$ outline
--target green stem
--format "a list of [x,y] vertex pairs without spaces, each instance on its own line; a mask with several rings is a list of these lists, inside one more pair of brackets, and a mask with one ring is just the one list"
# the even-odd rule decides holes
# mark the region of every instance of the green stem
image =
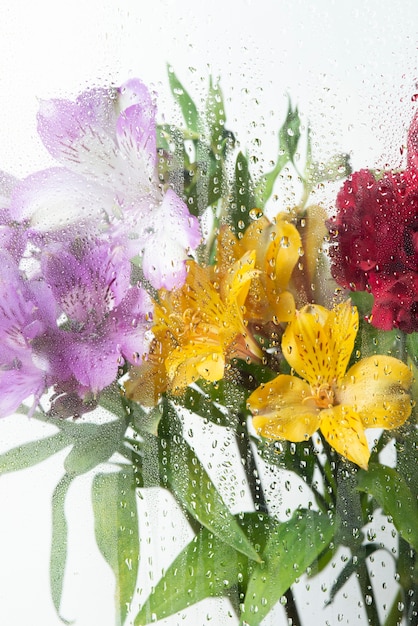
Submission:
[[366,558],[360,560],[364,563],[358,572],[358,579],[364,604],[367,616],[367,623],[371,626],[380,626],[380,622],[375,599],[367,565]]
[[[247,421],[245,415],[240,412],[236,434],[236,439],[239,452],[247,478],[247,482],[251,493],[255,509],[268,514],[268,507],[258,470],[253,449],[247,429]],[[300,626],[302,624],[291,588],[289,587],[284,595],[287,601],[285,607],[289,626]]]
[[241,460],[243,465],[254,506],[257,511],[261,511],[268,514],[268,507],[257,466],[253,450],[247,428],[246,417],[240,413],[238,417],[238,424],[236,434],[236,440]]
[[399,624],[402,619],[402,611],[399,610],[399,606],[401,606],[403,596],[401,590],[399,590],[394,600],[383,626],[399,626]]

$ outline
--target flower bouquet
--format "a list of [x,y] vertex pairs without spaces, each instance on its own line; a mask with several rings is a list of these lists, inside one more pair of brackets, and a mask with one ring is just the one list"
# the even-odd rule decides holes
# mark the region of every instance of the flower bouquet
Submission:
[[[228,127],[220,84],[210,79],[204,110],[200,110],[170,67],[168,78],[182,123],[157,123],[156,98],[138,78],[115,88],[91,88],[73,100],[41,100],[37,121],[39,137],[58,165],[17,180],[5,173],[1,174],[0,357],[0,416],[20,412],[55,427],[54,434],[0,454],[1,473],[32,466],[65,449],[64,470],[52,498],[51,593],[60,618],[68,532],[64,506],[69,487],[82,473],[93,472],[91,498],[97,546],[115,575],[116,624],[144,625],[178,613],[207,598],[229,598],[228,622],[252,626],[267,622],[276,604],[286,613],[290,625],[307,624],[298,602],[297,581],[312,581],[329,567],[334,568],[327,603],[336,602],[349,578],[357,579],[366,622],[374,625],[417,624],[418,487],[415,478],[418,438],[416,419],[418,348],[418,116],[412,121],[407,138],[407,161],[402,171],[363,170],[351,173],[347,155],[337,154],[325,163],[313,154],[311,138],[291,102],[278,137],[278,155],[270,170],[260,173]],[[142,558],[141,499],[151,489],[169,493],[186,521],[190,537],[144,595],[147,562]],[[395,564],[394,586],[382,595],[373,580],[372,564],[377,551],[386,551]],[[275,192],[281,177],[290,175],[301,192],[299,204],[287,206]],[[316,198],[323,185],[340,186],[330,213]],[[369,525],[377,519],[391,530],[392,548]],[[235,449],[235,457],[216,447],[222,431]]]

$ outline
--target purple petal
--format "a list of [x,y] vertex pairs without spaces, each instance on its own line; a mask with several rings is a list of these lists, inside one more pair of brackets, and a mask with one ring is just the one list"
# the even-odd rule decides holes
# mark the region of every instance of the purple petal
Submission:
[[31,227],[39,231],[47,232],[59,229],[65,229],[75,224],[79,230],[85,233],[86,225],[90,223],[97,230],[97,221],[102,211],[110,211],[114,203],[114,194],[102,187],[89,183],[82,177],[64,168],[50,168],[30,175],[15,187],[10,200],[10,214],[13,220],[20,221],[28,221]]
[[45,146],[54,158],[64,162],[72,159],[72,144],[77,143],[85,136],[87,128],[92,132],[102,129],[106,133],[110,134],[114,125],[116,116],[114,104],[114,90],[107,90],[98,88],[84,92],[74,101],[59,99],[41,100],[37,117],[38,125],[38,132]]
[[150,114],[150,110],[145,110],[139,105],[132,105],[121,113],[117,121],[116,132],[118,144],[123,153],[128,159],[142,168],[151,175],[153,174],[157,159],[156,144],[156,132],[154,119]]
[[129,79],[118,88],[118,100],[119,110],[122,111],[136,104],[140,105],[144,110],[148,110],[150,117],[155,118],[156,108],[150,93],[148,89],[140,79],[136,78]]
[[148,223],[150,234],[146,236],[144,249],[142,266],[145,276],[155,288],[165,288],[170,290],[182,285],[186,276],[185,259],[199,244],[201,240],[201,234],[198,220],[188,212],[187,205],[177,196],[173,190],[169,189],[166,193],[160,206],[154,210]]
[[81,385],[90,389],[93,394],[96,394],[104,388],[112,383],[117,377],[119,368],[123,363],[117,343],[107,341],[100,338],[91,338],[89,342],[79,341],[74,335],[74,340],[70,345],[67,352],[67,362],[74,376]]
[[70,320],[82,324],[97,324],[122,300],[129,285],[131,266],[120,247],[111,248],[105,243],[94,242],[92,246],[81,252],[78,257],[62,248],[57,247],[55,253],[46,255],[43,264],[43,270],[46,281],[50,286],[55,297]]
[[33,395],[37,401],[45,389],[45,374],[31,363],[30,361],[24,364],[20,363],[16,368],[4,371],[0,371],[0,418],[14,413],[24,400]]

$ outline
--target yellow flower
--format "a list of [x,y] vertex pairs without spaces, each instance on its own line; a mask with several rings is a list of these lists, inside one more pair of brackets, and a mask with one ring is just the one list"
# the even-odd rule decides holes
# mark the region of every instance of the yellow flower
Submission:
[[[234,357],[245,358],[251,356],[261,357],[261,350],[247,329],[243,316],[244,306],[252,278],[257,274],[254,268],[255,260],[255,251],[245,254],[222,274],[216,266],[202,267],[194,261],[189,261],[186,281],[182,288],[173,291],[159,290],[159,303],[155,305],[155,312],[153,332],[155,337],[150,356],[154,368],[148,366],[146,374],[154,382],[158,392],[152,394],[155,400],[164,387],[175,394],[181,393],[189,384],[200,379],[213,382],[223,379],[226,362]],[[142,401],[141,380],[141,368],[131,372],[126,388],[128,396],[133,399]]]
[[271,222],[264,216],[250,224],[241,239],[237,238],[229,227],[222,228],[218,237],[217,263],[220,269],[230,266],[232,262],[247,252],[255,250],[255,267],[259,272],[252,282],[246,304],[246,320],[266,324],[272,321],[276,323],[289,321],[293,318],[295,311],[295,303],[294,298],[288,287],[293,271],[302,251],[302,243],[301,238],[295,226],[288,221],[286,214],[281,213]]
[[392,357],[379,355],[363,358],[346,371],[358,329],[358,310],[347,301],[330,311],[319,305],[306,305],[286,328],[282,341],[282,350],[289,364],[301,378],[291,375],[280,375],[272,381],[259,387],[249,398],[249,408],[253,415],[253,424],[259,434],[270,439],[285,439],[295,442],[306,440],[319,428],[327,441],[337,452],[367,470],[370,453],[365,433],[366,428],[394,429],[404,423],[411,413],[411,402],[408,390],[412,383],[412,371],[401,361]]

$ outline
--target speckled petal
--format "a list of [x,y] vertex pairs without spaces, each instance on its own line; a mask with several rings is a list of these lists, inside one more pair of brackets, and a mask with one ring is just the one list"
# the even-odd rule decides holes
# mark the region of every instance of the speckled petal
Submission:
[[350,406],[340,405],[321,411],[321,418],[320,429],[325,438],[328,442],[339,454],[363,468],[367,470],[370,453],[361,418]]
[[271,439],[284,439],[295,442],[306,440],[318,429],[320,421],[320,410],[312,400],[309,385],[295,376],[281,375],[272,381],[261,386],[251,394],[248,400],[248,407],[253,415],[253,426],[261,436]]
[[338,402],[350,404],[360,416],[365,429],[379,427],[386,429],[393,429],[403,424],[410,414],[412,409],[410,397],[407,393],[412,383],[412,373],[406,364],[395,358],[381,355],[377,355],[363,359],[351,367],[344,378],[337,393]]

